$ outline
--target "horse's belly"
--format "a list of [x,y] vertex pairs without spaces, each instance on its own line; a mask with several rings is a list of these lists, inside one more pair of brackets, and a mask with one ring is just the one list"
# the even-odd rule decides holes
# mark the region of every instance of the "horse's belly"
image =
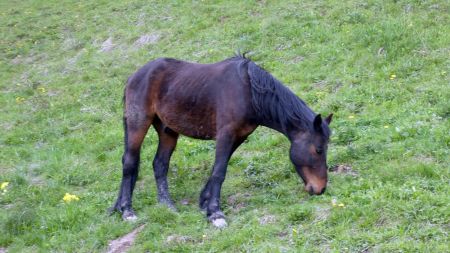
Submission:
[[216,135],[216,115],[214,111],[210,109],[204,108],[173,108],[169,111],[165,110],[161,110],[158,116],[164,124],[172,130],[183,135],[199,139],[214,139]]

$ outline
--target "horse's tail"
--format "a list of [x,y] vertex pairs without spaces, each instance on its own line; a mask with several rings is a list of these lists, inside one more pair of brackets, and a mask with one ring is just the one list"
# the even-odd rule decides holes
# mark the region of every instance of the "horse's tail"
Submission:
[[[141,82],[143,78],[141,72],[143,71],[141,69],[129,76],[127,80],[124,88],[122,101],[123,107],[123,123],[124,137],[124,141],[125,149],[127,149],[128,141],[128,125],[133,123],[133,119],[128,118],[130,117],[130,108],[128,107],[133,107],[132,103],[134,102],[136,94],[136,92],[129,90],[131,86],[134,86]],[[131,118],[133,118],[133,113],[131,113]]]
[[128,78],[124,88],[122,101],[123,111],[123,117],[122,115],[123,123],[124,137],[124,141],[125,149],[128,142],[128,133],[127,128],[126,105],[126,93],[127,87],[129,84],[133,76],[133,75]]
[[151,119],[148,118],[149,112],[147,111],[150,106],[146,106],[153,102],[148,99],[148,92],[150,91],[151,79],[152,74],[160,65],[163,59],[157,59],[149,62],[134,73],[128,79],[124,89],[123,100],[123,117],[125,149],[130,141],[134,141],[129,138],[130,131],[134,131],[133,129],[147,128],[147,130],[151,123]]

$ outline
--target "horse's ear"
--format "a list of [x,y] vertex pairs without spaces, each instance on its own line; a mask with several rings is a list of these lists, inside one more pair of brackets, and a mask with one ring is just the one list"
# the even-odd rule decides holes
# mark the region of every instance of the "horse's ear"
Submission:
[[320,132],[321,130],[322,132],[322,119],[320,114],[319,114],[314,118],[313,125],[315,130]]
[[325,119],[325,123],[326,121],[328,125],[331,123],[333,115],[333,113],[329,114]]

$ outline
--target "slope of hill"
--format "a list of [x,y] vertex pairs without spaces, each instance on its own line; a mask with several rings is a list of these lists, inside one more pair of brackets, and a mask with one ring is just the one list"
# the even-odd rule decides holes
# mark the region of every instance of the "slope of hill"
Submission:
[[[0,172],[1,193],[0,203],[0,247],[11,252],[94,252],[106,250],[109,241],[128,233],[143,224],[131,252],[201,252],[244,251],[267,252],[449,252],[449,199],[450,19],[449,1],[301,1],[78,1],[40,1],[1,1],[0,6]],[[289,142],[280,133],[260,127],[232,157],[222,192],[222,204],[230,225],[224,230],[213,229],[198,209],[197,198],[213,164],[214,142],[181,138],[171,163],[170,189],[179,211],[175,213],[156,204],[156,192],[151,163],[156,147],[156,134],[151,130],[143,146],[140,176],[134,196],[134,206],[140,218],[136,224],[124,223],[118,215],[108,216],[105,211],[115,200],[121,175],[122,131],[122,91],[127,77],[149,60],[164,56],[205,63],[215,62],[231,56],[238,49],[251,52],[252,59],[269,71],[309,104],[314,111],[322,114],[335,113],[332,141],[329,148],[330,182],[325,195],[309,197],[288,159]]]

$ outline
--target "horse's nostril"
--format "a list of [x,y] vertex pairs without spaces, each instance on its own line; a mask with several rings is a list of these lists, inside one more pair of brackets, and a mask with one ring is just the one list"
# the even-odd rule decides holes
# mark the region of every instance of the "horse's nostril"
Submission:
[[324,187],[319,194],[320,195],[324,193],[326,189],[326,187]]

